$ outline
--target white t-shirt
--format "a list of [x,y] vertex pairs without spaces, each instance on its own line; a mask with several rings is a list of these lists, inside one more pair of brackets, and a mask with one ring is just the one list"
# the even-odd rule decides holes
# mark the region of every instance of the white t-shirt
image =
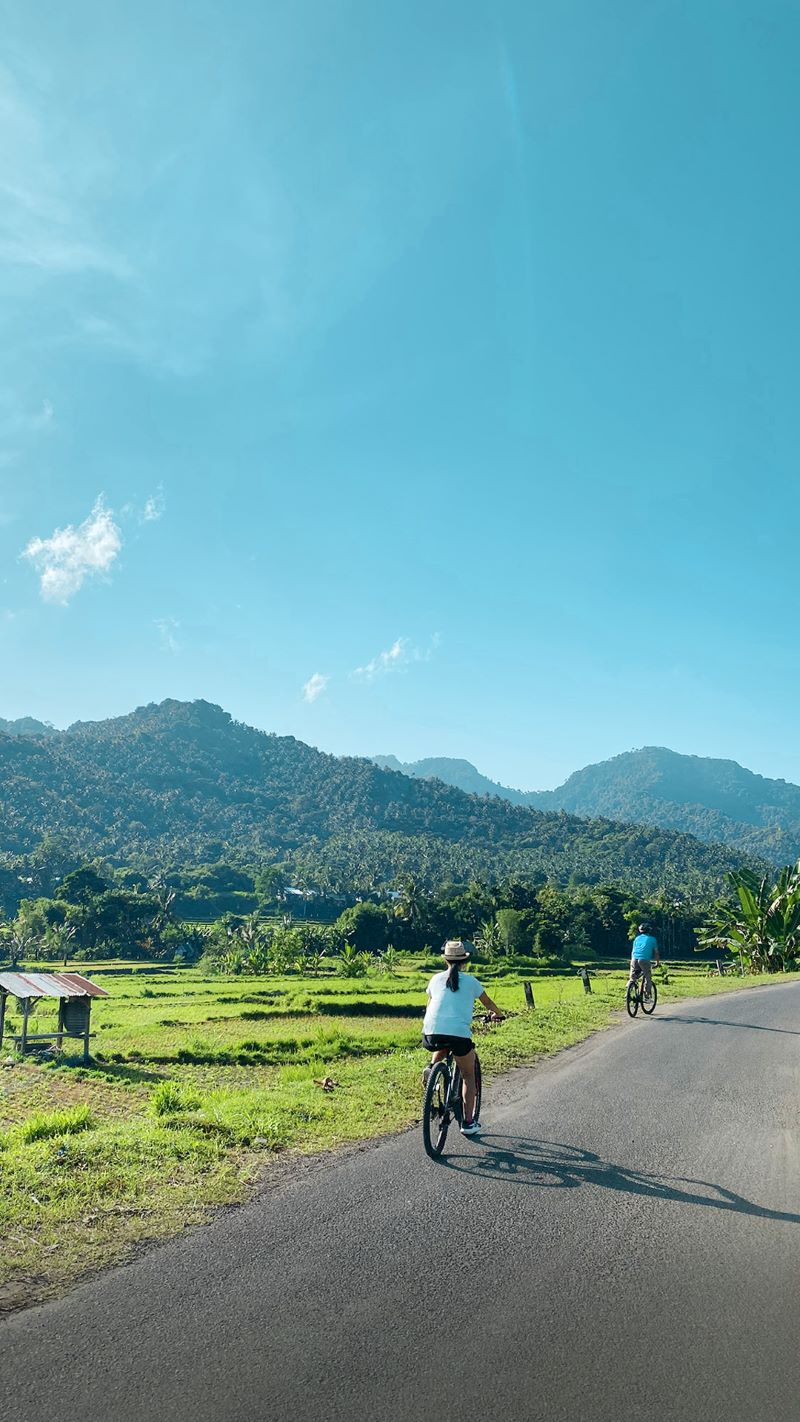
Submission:
[[449,969],[437,974],[431,979],[427,989],[430,998],[423,1022],[423,1032],[428,1035],[445,1034],[463,1038],[470,1038],[474,1004],[484,991],[483,985],[472,975],[460,971],[458,990],[452,991],[446,987]]

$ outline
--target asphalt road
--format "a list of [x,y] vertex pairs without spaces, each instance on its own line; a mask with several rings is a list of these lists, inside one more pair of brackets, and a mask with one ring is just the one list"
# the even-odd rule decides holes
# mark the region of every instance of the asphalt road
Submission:
[[290,1174],[251,1203],[80,1288],[62,1301],[18,1314],[0,1327],[0,1415],[22,1422],[58,1415],[93,1422],[267,1422],[510,1419],[683,1422],[796,1422],[800,1415],[800,1153],[798,1149],[800,1062],[800,983],[659,1008],[653,1020],[637,1019],[532,1071],[519,1071],[487,1091],[480,1139],[453,1138],[442,1164],[426,1160],[418,1131]]

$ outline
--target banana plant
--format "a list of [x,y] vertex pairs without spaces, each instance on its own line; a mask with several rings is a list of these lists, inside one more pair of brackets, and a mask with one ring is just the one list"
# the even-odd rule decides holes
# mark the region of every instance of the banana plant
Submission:
[[735,897],[718,906],[700,937],[700,946],[731,951],[754,972],[784,971],[794,966],[800,956],[800,861],[782,869],[776,882],[747,869],[732,871],[726,877]]

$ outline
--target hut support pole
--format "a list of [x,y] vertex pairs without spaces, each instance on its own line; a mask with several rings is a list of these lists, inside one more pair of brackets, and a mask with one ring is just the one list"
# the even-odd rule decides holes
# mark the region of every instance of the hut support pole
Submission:
[[84,1064],[88,1064],[90,1060],[90,1025],[91,1003],[91,998],[87,998],[86,1027],[84,1037]]
[[20,1046],[23,1056],[27,1049],[28,1020],[30,1007],[30,999],[25,997],[22,1001],[22,1017],[21,1040]]
[[4,1033],[5,1017],[7,994],[4,992],[0,992],[0,1050],[2,1047]]
[[56,1045],[59,1052],[62,1052],[63,1042],[63,1029],[64,1007],[64,999],[59,999],[58,1010],[58,1019]]

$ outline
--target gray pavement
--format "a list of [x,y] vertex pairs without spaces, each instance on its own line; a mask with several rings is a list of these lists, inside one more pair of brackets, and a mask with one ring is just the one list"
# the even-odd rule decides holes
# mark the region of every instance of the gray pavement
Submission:
[[652,1020],[636,1019],[536,1069],[516,1072],[487,1089],[481,1138],[453,1136],[441,1164],[425,1158],[418,1130],[330,1161],[299,1167],[250,1203],[75,1290],[60,1302],[19,1313],[0,1326],[0,1414],[24,1422],[55,1414],[115,1422],[264,1422],[268,1419],[385,1422],[510,1418],[567,1421],[796,1422],[800,1415],[800,1350],[796,1336],[800,1287],[800,983],[659,1008]]

